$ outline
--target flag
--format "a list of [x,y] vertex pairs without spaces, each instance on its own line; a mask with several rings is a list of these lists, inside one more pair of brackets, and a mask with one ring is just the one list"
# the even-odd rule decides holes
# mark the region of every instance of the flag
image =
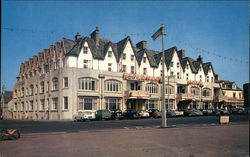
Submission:
[[162,27],[161,27],[151,36],[153,40],[157,39],[161,34],[162,36]]

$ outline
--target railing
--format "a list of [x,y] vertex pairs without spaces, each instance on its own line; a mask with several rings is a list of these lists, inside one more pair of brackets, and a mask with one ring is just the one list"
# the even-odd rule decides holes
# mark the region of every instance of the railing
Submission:
[[125,91],[125,96],[130,97],[150,97],[150,93],[146,91],[140,90],[127,90],[129,91]]

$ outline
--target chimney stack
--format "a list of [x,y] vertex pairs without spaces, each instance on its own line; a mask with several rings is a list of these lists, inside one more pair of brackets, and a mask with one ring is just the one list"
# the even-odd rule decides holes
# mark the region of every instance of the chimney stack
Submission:
[[97,26],[96,29],[91,33],[91,37],[95,42],[97,46],[99,43],[99,29]]
[[136,47],[140,49],[146,49],[147,47],[147,41],[143,40],[144,41],[140,41],[140,42],[136,44]]
[[185,50],[183,49],[181,49],[180,52],[181,55],[180,55],[182,59],[185,58]]
[[199,55],[197,59],[197,61],[203,62],[203,58]]
[[75,40],[76,42],[79,38],[80,40],[81,35],[78,31],[77,34],[75,36]]

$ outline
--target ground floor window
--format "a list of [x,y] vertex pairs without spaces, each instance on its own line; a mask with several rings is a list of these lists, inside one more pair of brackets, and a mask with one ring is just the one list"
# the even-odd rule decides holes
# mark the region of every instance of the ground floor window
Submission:
[[33,105],[33,101],[30,101],[29,104],[29,111],[33,111],[34,107]]
[[113,111],[116,110],[120,109],[120,107],[121,99],[119,98],[106,98],[105,101],[106,105],[106,109],[109,110]]
[[171,98],[168,102],[168,99],[165,99],[166,109],[169,110],[173,110],[174,108],[174,100],[171,100]]
[[97,98],[89,97],[79,97],[79,110],[96,110],[97,108]]
[[40,110],[43,111],[45,110],[45,101],[46,100],[42,99],[40,101]]
[[57,110],[58,106],[58,98],[52,98],[52,110]]
[[147,100],[146,103],[146,109],[157,109],[158,107],[158,100]]

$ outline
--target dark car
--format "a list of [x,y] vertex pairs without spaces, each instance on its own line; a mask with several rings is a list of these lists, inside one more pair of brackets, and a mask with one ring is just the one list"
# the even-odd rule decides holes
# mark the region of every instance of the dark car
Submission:
[[175,112],[172,110],[167,110],[166,114],[168,118],[169,117],[176,117],[177,116]]
[[96,119],[99,120],[106,120],[111,119],[112,113],[105,109],[103,110],[98,110],[96,114]]
[[124,118],[129,119],[137,119],[141,118],[141,117],[138,111],[134,110],[127,110],[126,112],[122,112],[124,113],[122,114]]
[[117,119],[115,120],[119,119],[123,119],[124,118],[122,114],[122,111],[120,110],[115,110],[110,112],[112,113],[111,118],[112,119]]
[[154,109],[149,109],[149,113],[150,117],[155,118],[161,118],[162,116],[162,112],[158,111],[160,110]]
[[0,140],[15,140],[19,138],[20,138],[20,131],[17,129],[1,129],[0,132]]

